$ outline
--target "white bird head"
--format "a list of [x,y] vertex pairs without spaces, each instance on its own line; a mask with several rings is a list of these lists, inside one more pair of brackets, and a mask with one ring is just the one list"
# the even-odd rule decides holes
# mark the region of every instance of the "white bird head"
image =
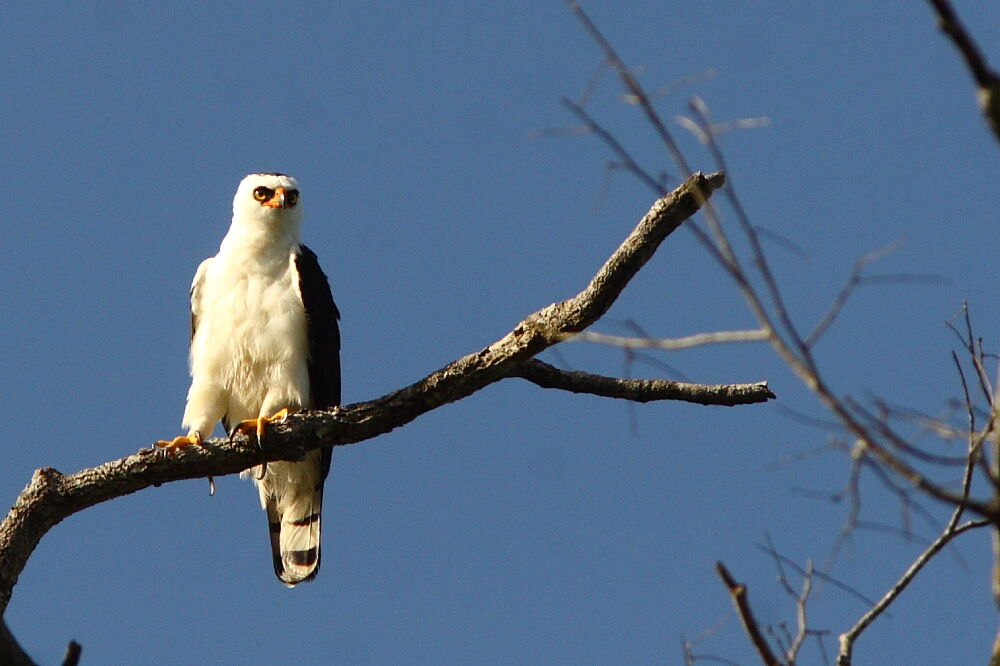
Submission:
[[262,233],[268,236],[288,236],[298,237],[302,216],[298,183],[294,178],[283,174],[273,173],[257,173],[246,176],[240,183],[233,201],[233,225],[243,227],[245,231],[253,233]]

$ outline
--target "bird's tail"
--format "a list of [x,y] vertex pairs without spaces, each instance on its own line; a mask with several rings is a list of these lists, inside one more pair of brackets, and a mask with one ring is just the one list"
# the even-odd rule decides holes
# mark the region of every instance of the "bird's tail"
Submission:
[[257,482],[260,491],[262,504],[267,514],[275,573],[282,582],[290,587],[304,581],[312,580],[319,572],[323,481],[321,451],[312,451],[300,462],[281,461],[268,463],[264,478]]

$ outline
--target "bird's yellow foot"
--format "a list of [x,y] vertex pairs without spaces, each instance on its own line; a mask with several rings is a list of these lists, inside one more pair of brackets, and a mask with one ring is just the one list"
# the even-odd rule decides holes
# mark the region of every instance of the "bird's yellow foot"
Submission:
[[[230,442],[237,432],[247,436],[252,432],[256,433],[258,445],[260,445],[263,441],[266,424],[273,422],[280,422],[287,418],[289,411],[287,408],[283,408],[270,417],[261,417],[243,421],[236,426],[230,434]],[[259,473],[255,475],[258,481],[262,480],[266,474],[267,470],[267,463],[259,464]]]
[[284,408],[270,417],[260,417],[256,419],[245,420],[238,424],[232,431],[231,436],[238,432],[243,435],[248,436],[253,431],[256,435],[259,444],[263,439],[266,424],[274,422],[281,422],[285,420],[289,414],[288,408]]
[[186,436],[179,436],[169,441],[165,440],[161,440],[154,443],[154,447],[162,453],[171,454],[181,448],[189,446],[200,446],[203,444],[201,436],[198,432],[194,432]]

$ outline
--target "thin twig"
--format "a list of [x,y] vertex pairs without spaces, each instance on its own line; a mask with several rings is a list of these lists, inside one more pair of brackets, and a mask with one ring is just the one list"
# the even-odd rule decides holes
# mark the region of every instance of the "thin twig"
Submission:
[[599,46],[603,52],[608,63],[615,69],[626,88],[628,94],[632,96],[632,103],[637,104],[644,112],[648,120],[655,129],[663,141],[675,163],[679,165],[685,174],[691,171],[682,153],[652,105],[650,98],[644,91],[632,73],[625,65],[612,46],[575,0],[567,0],[568,7],[576,16],[590,36]]
[[967,522],[959,526],[950,525],[930,546],[920,554],[891,589],[861,617],[851,629],[840,636],[840,651],[837,661],[837,666],[850,666],[854,644],[863,631],[889,607],[907,587],[926,564],[946,545],[957,536],[967,531],[988,526],[992,523],[988,520],[982,519]]
[[613,135],[596,122],[581,105],[567,98],[563,98],[562,103],[582,121],[588,132],[595,134],[610,147],[617,156],[623,168],[629,171],[641,180],[655,192],[662,195],[663,189],[661,185],[654,177],[641,167],[638,163]]
[[796,598],[796,619],[798,630],[796,636],[786,652],[786,662],[793,665],[796,661],[798,653],[808,633],[807,605],[808,599],[812,589],[812,584],[814,568],[812,560],[808,560],[800,594]]
[[773,653],[766,639],[761,633],[749,603],[746,586],[736,582],[722,562],[716,562],[716,571],[729,591],[732,600],[742,624],[750,640],[764,664],[768,666],[779,666],[780,663]]
[[829,569],[836,559],[842,547],[851,536],[856,527],[861,511],[861,500],[859,479],[865,456],[863,448],[856,446],[852,450],[850,471],[847,485],[841,494],[850,497],[850,502],[846,521],[839,531],[831,549],[830,560],[827,565]]
[[[730,179],[726,184],[723,192],[734,212],[738,223],[749,243],[753,264],[763,280],[765,289],[774,310],[775,316],[799,354],[796,358],[798,363],[803,364],[815,374],[815,367],[808,349],[797,328],[792,321],[780,289],[755,231]],[[688,107],[695,113],[702,128],[706,146],[718,165],[726,164],[725,158],[710,129],[712,125],[707,106],[700,97],[693,96]],[[790,354],[792,349],[785,347]]]
[[[819,570],[814,569],[813,574],[814,578],[818,578],[840,589],[861,602],[868,606],[874,605],[875,601],[852,587],[834,577]],[[801,575],[805,577],[806,571],[791,559],[778,552],[773,548],[756,543],[756,547],[763,552],[780,559],[783,563],[791,568]]]
[[772,559],[778,572],[778,581],[785,591],[796,602],[796,618],[797,628],[796,635],[787,637],[788,647],[784,650],[786,664],[794,664],[797,658],[798,653],[806,637],[809,633],[806,607],[811,590],[814,570],[812,560],[808,560],[803,577],[802,589],[799,593],[794,590],[788,580],[783,561],[777,556],[777,552],[770,534],[765,534],[767,542],[772,552]]
[[728,619],[728,615],[723,617],[713,626],[701,632],[691,640],[687,640],[686,637],[682,636],[682,649],[686,666],[694,666],[695,662],[706,662],[724,664],[731,666],[738,666],[738,663],[718,656],[705,654],[694,655],[694,647],[700,642],[715,635],[726,623]]
[[[583,121],[588,130],[601,140],[618,156],[623,168],[632,173],[658,195],[662,195],[665,190],[663,184],[642,167],[611,133],[597,122],[578,104],[564,97],[563,104]],[[689,224],[688,227],[707,251],[712,255],[714,259],[724,266],[729,267],[731,261],[735,261],[735,255],[727,255],[720,251],[696,224]]]
[[645,380],[608,377],[577,371],[563,371],[541,361],[533,359],[519,366],[514,374],[544,388],[564,390],[577,393],[587,393],[605,397],[623,399],[640,403],[663,400],[677,400],[706,405],[732,406],[765,402],[775,398],[765,382],[746,384],[710,385],[662,380]]
[[[984,365],[981,350],[976,348],[976,340],[971,322],[971,315],[967,301],[963,301],[963,307],[956,316],[944,323],[959,338],[969,355],[970,361],[975,369],[981,392],[989,404],[993,406],[993,389]],[[952,324],[952,320],[959,315],[962,316],[965,328],[965,336]]]
[[819,339],[833,323],[854,290],[860,283],[864,269],[872,263],[892,252],[898,244],[898,242],[886,248],[867,254],[857,259],[849,277],[825,314],[806,338],[805,343],[808,347],[813,347]]
[[708,332],[675,338],[628,337],[585,331],[568,337],[566,341],[587,342],[632,349],[639,348],[648,348],[668,350],[679,350],[708,345],[767,341],[769,337],[768,332],[760,329],[752,330],[737,330]]
[[[884,438],[890,445],[907,454],[928,463],[946,466],[957,466],[965,464],[967,456],[943,456],[925,451],[913,445],[891,428],[886,420],[875,415],[851,398],[845,398],[846,404],[857,414],[877,433]],[[876,407],[881,409],[885,404],[876,400]]]

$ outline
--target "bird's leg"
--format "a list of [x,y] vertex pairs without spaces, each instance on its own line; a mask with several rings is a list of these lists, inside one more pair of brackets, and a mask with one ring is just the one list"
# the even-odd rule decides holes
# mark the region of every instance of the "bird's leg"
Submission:
[[186,436],[180,436],[176,437],[172,440],[160,440],[154,443],[154,447],[165,454],[171,454],[181,448],[188,446],[200,446],[204,444],[200,432],[196,431],[192,431]]

